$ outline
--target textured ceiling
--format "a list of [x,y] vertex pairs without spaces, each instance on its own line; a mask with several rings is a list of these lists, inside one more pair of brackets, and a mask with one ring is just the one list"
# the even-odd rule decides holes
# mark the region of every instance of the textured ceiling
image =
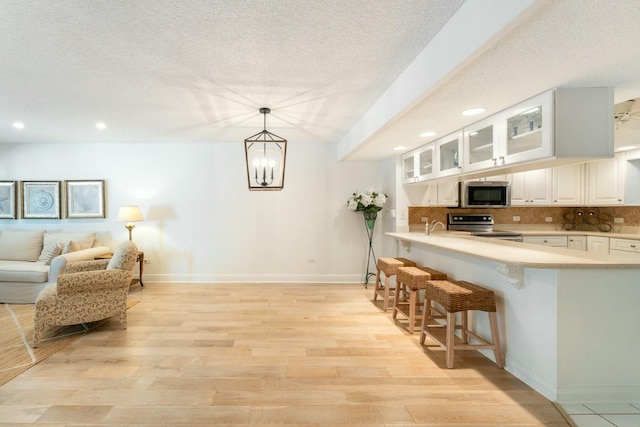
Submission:
[[[460,8],[464,0],[102,0],[89,1],[2,0],[0,7],[0,53],[0,143],[59,142],[183,142],[238,142],[263,128],[259,107],[271,107],[266,128],[294,143],[337,142],[368,114],[371,107]],[[393,120],[378,125],[378,130],[344,158],[359,160],[375,160],[392,156],[391,147],[401,144],[411,148],[426,142],[415,135],[430,128],[442,136],[482,117],[464,118],[459,114],[465,107],[481,105],[487,108],[486,116],[554,86],[616,86],[616,102],[640,95],[640,49],[635,45],[640,38],[640,2],[636,0],[534,0],[530,12],[515,19],[512,26],[482,46],[459,68],[425,92]],[[15,120],[25,122],[25,128],[17,131],[12,125]],[[103,120],[108,128],[99,132],[94,125]]]
[[[0,49],[3,58],[0,62],[0,142],[237,142],[262,129],[263,120],[257,109],[271,107],[266,128],[294,142],[336,142],[384,91],[458,9],[463,0],[156,0],[88,1],[2,0],[0,7]],[[103,120],[108,126],[104,132],[96,132],[95,123]],[[19,119],[26,127],[18,133],[11,125]]]

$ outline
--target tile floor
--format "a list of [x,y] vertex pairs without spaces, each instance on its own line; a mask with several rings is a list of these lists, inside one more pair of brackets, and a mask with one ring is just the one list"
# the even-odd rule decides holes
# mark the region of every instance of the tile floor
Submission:
[[640,427],[640,402],[624,403],[614,403],[611,402],[607,403],[562,404],[562,407],[577,427]]

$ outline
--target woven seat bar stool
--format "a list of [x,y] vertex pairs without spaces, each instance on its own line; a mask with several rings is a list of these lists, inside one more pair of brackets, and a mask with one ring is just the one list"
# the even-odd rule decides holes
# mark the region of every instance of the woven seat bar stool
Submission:
[[[425,288],[429,280],[447,280],[447,274],[428,267],[398,267],[396,282],[397,280],[396,291],[394,297],[393,319],[397,319],[398,312],[408,319],[408,329],[409,333],[414,334],[416,320],[420,320],[422,316],[416,312],[420,309],[419,302],[419,291]],[[409,295],[409,301],[401,300],[399,296],[402,290]]]
[[[495,296],[493,291],[465,281],[432,280],[428,282],[425,288],[424,310],[425,314],[422,319],[420,339],[420,344],[424,344],[427,335],[436,341],[446,352],[446,368],[453,368],[454,362],[454,350],[467,350],[490,349],[494,351],[497,367],[504,368],[504,358],[501,349],[497,318]],[[491,333],[491,341],[479,336],[468,328],[468,314],[470,310],[484,311],[488,313]],[[440,304],[446,313],[446,324],[444,325],[433,321],[431,314],[431,301]],[[434,334],[436,329],[445,329],[445,342]],[[461,344],[455,344],[455,329],[461,329]],[[456,325],[456,312],[461,312],[461,325]],[[481,343],[479,344],[470,344],[468,340],[472,337]]]
[[[392,291],[395,292],[395,289],[390,288],[390,278],[396,275],[398,267],[405,267],[416,266],[416,263],[405,258],[392,258],[387,257],[383,258],[379,258],[377,264],[376,286],[374,292],[373,300],[376,301],[379,294],[383,301],[383,310],[386,312],[393,296]],[[385,278],[384,284],[382,283],[381,278],[382,273]]]

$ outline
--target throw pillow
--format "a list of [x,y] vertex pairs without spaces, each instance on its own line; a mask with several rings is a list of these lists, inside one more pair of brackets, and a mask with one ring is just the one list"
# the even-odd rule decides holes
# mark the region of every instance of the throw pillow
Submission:
[[23,230],[14,230],[4,229],[0,235],[0,259],[14,261],[37,261],[42,249],[44,230],[39,231]]
[[96,233],[94,232],[46,232],[44,235],[44,246],[47,247],[60,243],[64,244],[70,241],[74,241],[79,245],[79,249],[87,249],[92,247],[95,239]]
[[68,241],[64,246],[61,253],[64,254],[80,250],[80,245],[76,242],[72,241]]
[[50,247],[48,252],[45,258],[44,263],[46,265],[50,265],[53,259],[57,256],[61,254],[63,248],[62,244],[57,244],[57,245]]

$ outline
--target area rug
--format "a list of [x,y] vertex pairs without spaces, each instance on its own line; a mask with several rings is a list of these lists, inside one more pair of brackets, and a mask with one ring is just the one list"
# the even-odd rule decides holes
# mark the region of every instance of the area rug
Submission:
[[[4,303],[0,308],[0,385],[1,385],[67,346],[79,335],[87,332],[106,322],[105,320],[78,325],[59,327],[51,327],[47,332],[41,345],[36,348],[32,348],[33,324],[35,304],[8,304]],[[135,305],[139,301],[128,301],[127,310]]]

